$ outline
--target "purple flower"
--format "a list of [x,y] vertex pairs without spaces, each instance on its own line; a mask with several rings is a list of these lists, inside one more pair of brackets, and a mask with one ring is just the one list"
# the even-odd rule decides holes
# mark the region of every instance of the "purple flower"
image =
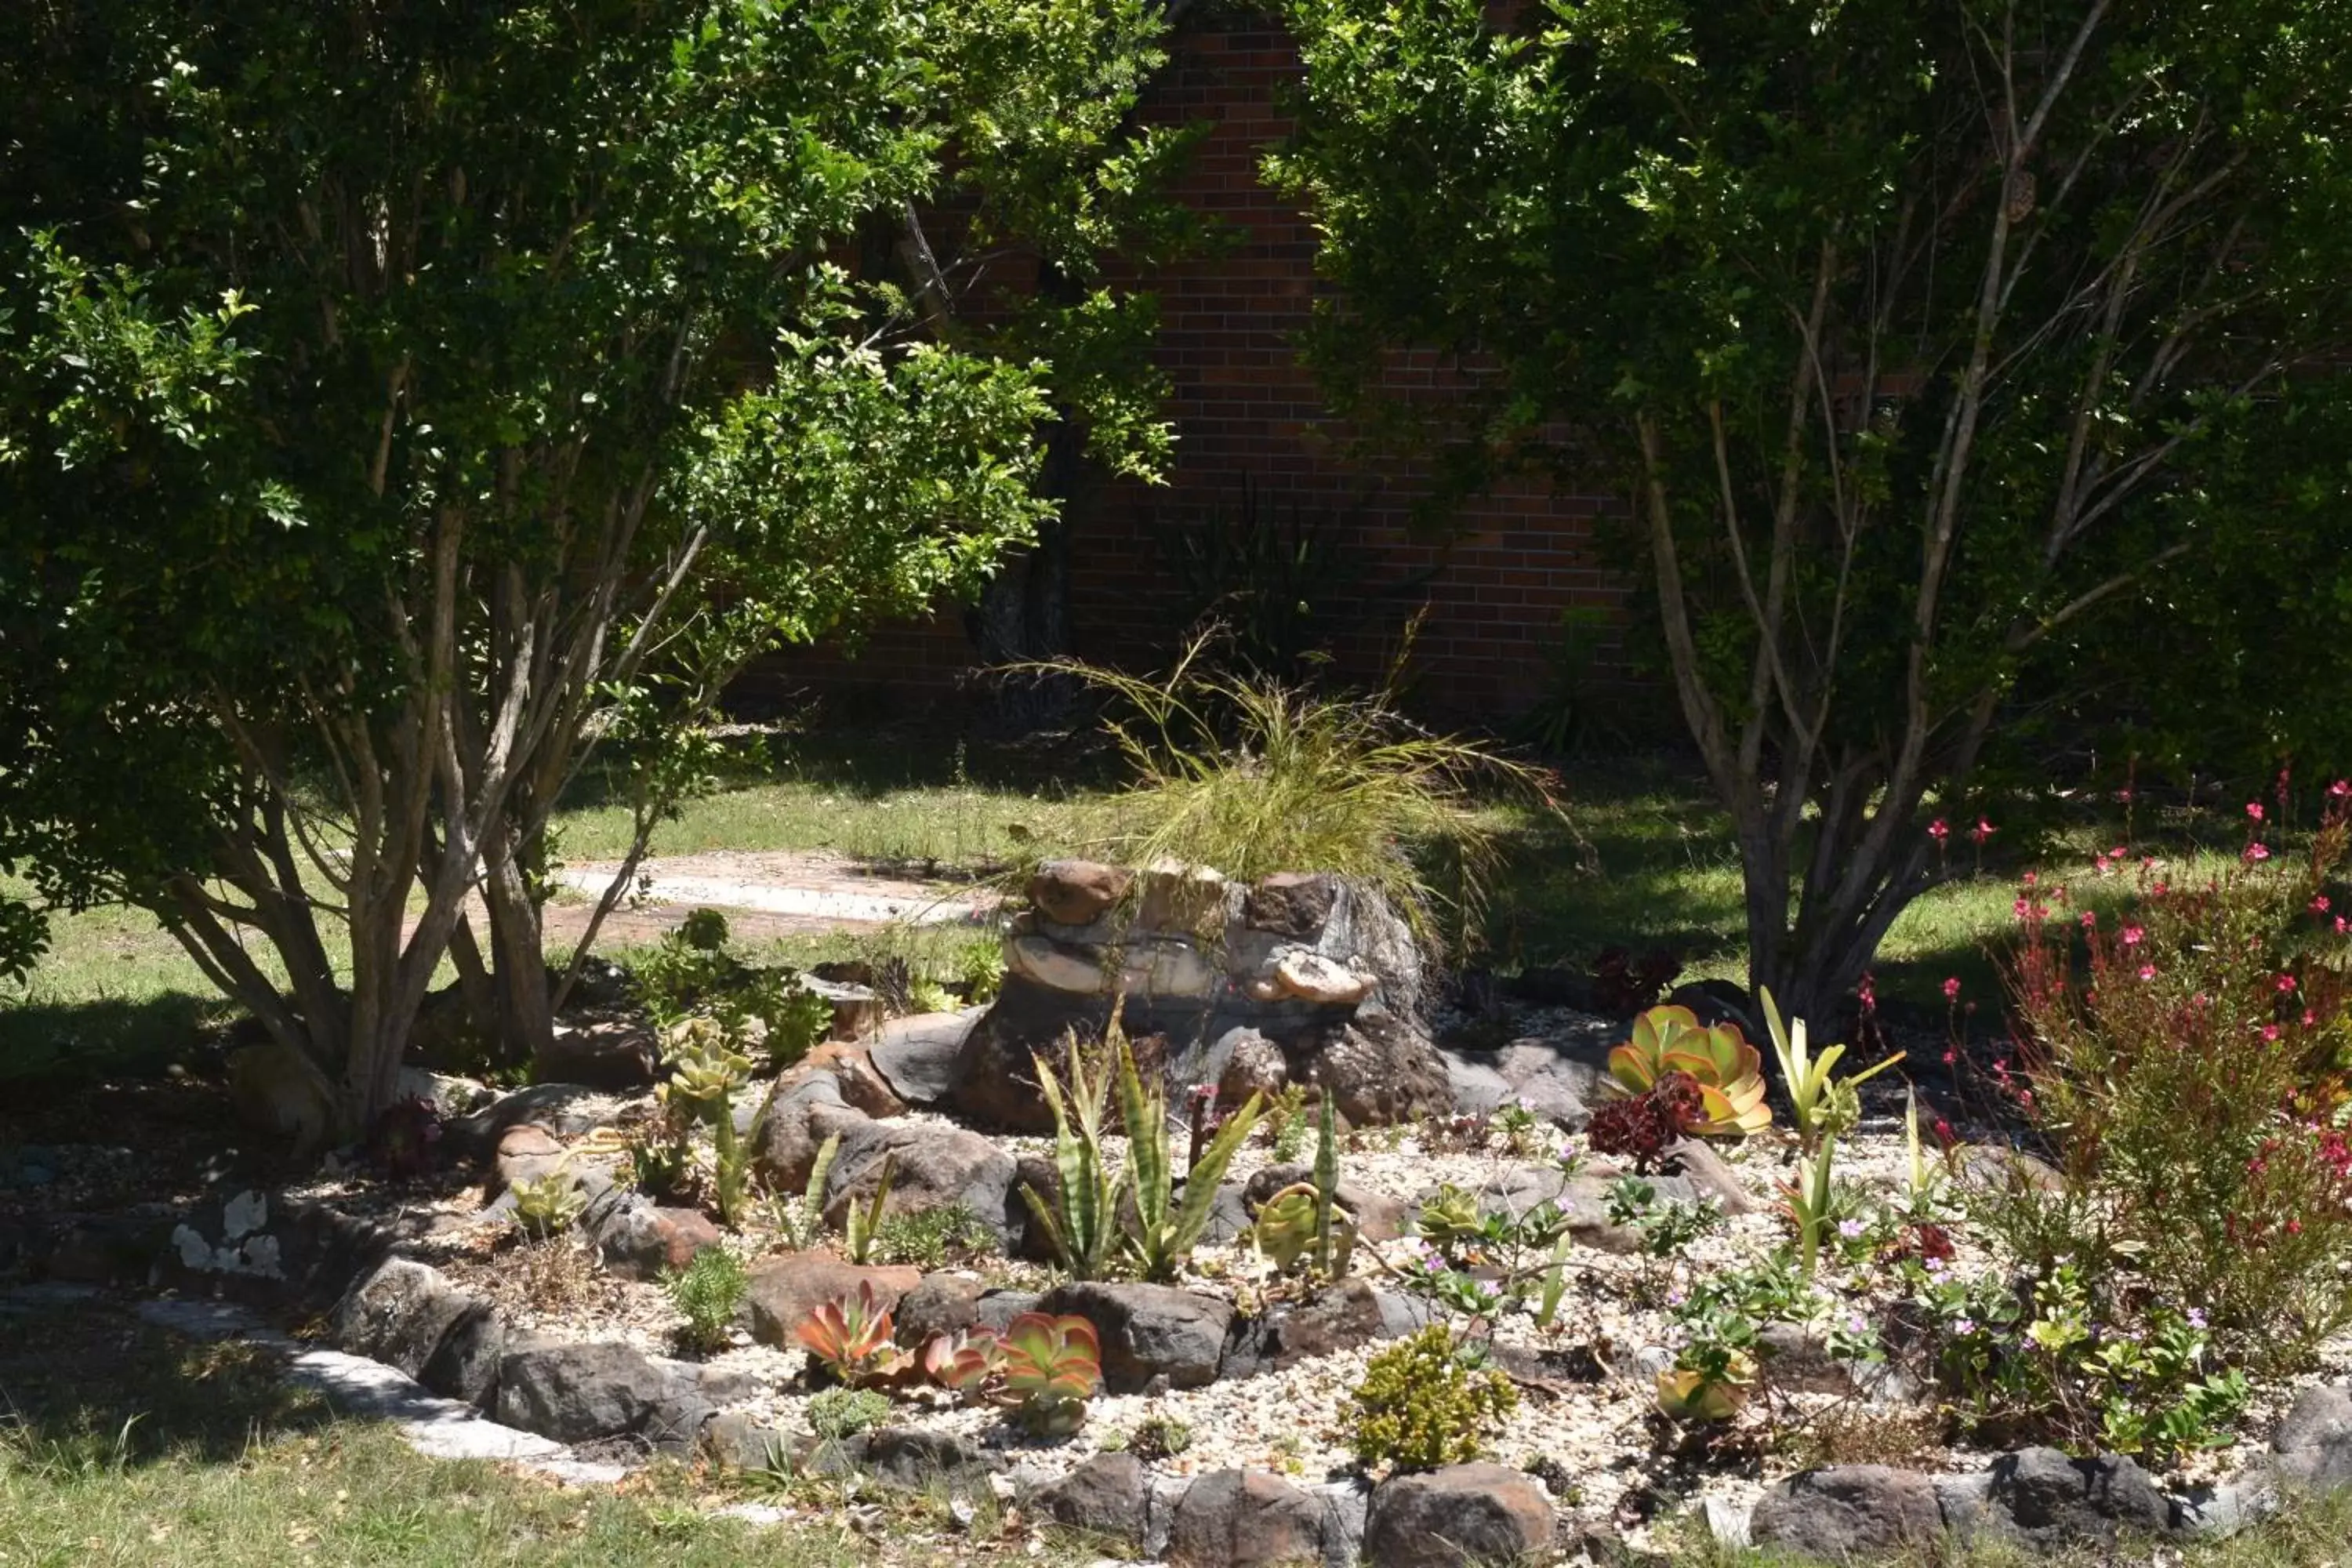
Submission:
[[1965,1315],[1953,1321],[1952,1331],[1957,1335],[1965,1336],[1972,1334],[1976,1331],[1977,1326],[1973,1320]]
[[1858,1240],[1864,1234],[1865,1227],[1860,1219],[1850,1218],[1841,1222],[1838,1226],[1838,1232],[1841,1237],[1849,1240]]
[[2189,1309],[2186,1314],[2187,1320],[2191,1327],[2201,1330],[2207,1327],[2207,1316],[2201,1309],[2192,1307]]

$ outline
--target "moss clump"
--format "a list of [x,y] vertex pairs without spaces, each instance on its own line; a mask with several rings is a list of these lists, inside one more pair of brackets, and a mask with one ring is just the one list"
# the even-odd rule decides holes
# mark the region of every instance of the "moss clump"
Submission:
[[1374,1356],[1352,1398],[1351,1444],[1358,1459],[1368,1466],[1391,1460],[1400,1468],[1429,1468],[1471,1461],[1477,1456],[1484,1439],[1517,1407],[1517,1393],[1505,1374],[1480,1364],[1480,1357],[1443,1325],[1431,1325],[1405,1342]]

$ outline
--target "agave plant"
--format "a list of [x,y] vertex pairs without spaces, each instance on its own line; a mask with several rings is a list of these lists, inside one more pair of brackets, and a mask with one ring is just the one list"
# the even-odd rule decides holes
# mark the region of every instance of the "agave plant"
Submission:
[[1100,1377],[1100,1343],[1094,1325],[1083,1317],[1032,1312],[1013,1319],[998,1343],[1003,1384],[1002,1398],[1015,1407],[1014,1419],[1037,1436],[1068,1436],[1084,1425],[1086,1400],[1095,1393]]
[[1138,1071],[1131,1048],[1123,1034],[1114,1026],[1111,1035],[1122,1119],[1129,1139],[1128,1173],[1136,1204],[1136,1225],[1127,1239],[1129,1252],[1145,1280],[1171,1281],[1199,1240],[1212,1213],[1218,1186],[1234,1156],[1261,1120],[1263,1098],[1255,1093],[1218,1129],[1192,1163],[1181,1199],[1175,1198],[1165,1097],[1156,1079],[1148,1089]]
[[875,1292],[870,1281],[861,1281],[856,1292],[821,1305],[795,1329],[795,1339],[844,1385],[854,1386],[892,1376],[904,1370],[908,1358],[895,1346],[892,1311]]
[[1059,1182],[1054,1204],[1049,1205],[1034,1185],[1024,1183],[1021,1195],[1059,1260],[1076,1280],[1099,1279],[1111,1260],[1118,1226],[1118,1200],[1126,1174],[1110,1174],[1104,1153],[1103,1125],[1111,1073],[1106,1064],[1090,1071],[1075,1036],[1067,1049],[1068,1092],[1043,1057],[1033,1057],[1040,1086],[1056,1125],[1055,1162]]
[[1759,990],[1777,1059],[1803,1147],[1809,1153],[1826,1137],[1835,1137],[1852,1129],[1860,1118],[1859,1085],[1904,1059],[1901,1052],[1894,1053],[1866,1069],[1840,1079],[1832,1071],[1847,1047],[1834,1043],[1814,1051],[1809,1046],[1807,1023],[1801,1016],[1784,1020],[1769,988]]
[[1632,1038],[1611,1051],[1608,1067],[1614,1088],[1628,1097],[1646,1093],[1670,1073],[1685,1073],[1698,1088],[1703,1104],[1699,1115],[1683,1127],[1690,1135],[1754,1135],[1771,1125],[1760,1054],[1734,1024],[1702,1026],[1689,1009],[1675,1005],[1649,1009],[1636,1019]]

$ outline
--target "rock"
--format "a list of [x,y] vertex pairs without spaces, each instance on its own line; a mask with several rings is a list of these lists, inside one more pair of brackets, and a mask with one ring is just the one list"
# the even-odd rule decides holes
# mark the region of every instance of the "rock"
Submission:
[[1451,1090],[1453,1113],[1461,1116],[1482,1116],[1491,1113],[1515,1096],[1514,1087],[1493,1067],[1454,1050],[1440,1050]]
[[918,1015],[884,1023],[867,1051],[868,1060],[894,1094],[908,1104],[928,1106],[944,1102],[950,1085],[955,1059],[966,1036],[986,1008],[973,1008],[956,1013]]
[[505,1131],[525,1122],[537,1123],[559,1138],[581,1136],[614,1118],[625,1103],[604,1092],[574,1082],[541,1082],[501,1098],[478,1112],[445,1121],[444,1137],[454,1152],[469,1159],[491,1160]]
[[1024,1154],[1017,1157],[1015,1175],[1007,1209],[1024,1221],[1018,1237],[1010,1250],[1013,1256],[1031,1261],[1052,1263],[1057,1258],[1045,1227],[1035,1223],[1022,1194],[1024,1189],[1034,1191],[1051,1211],[1056,1206],[1060,1187],[1058,1172],[1050,1157],[1040,1154]]
[[1687,1138],[1669,1147],[1667,1153],[1694,1194],[1712,1198],[1727,1215],[1743,1215],[1755,1212],[1758,1206],[1729,1165],[1708,1142]]
[[1379,1004],[1389,1016],[1418,1030],[1426,1019],[1423,963],[1420,948],[1409,925],[1377,889],[1360,883],[1345,883],[1316,945],[1318,952],[1343,962],[1354,972],[1377,977]]
[[752,1168],[772,1190],[798,1194],[804,1191],[822,1146],[831,1137],[839,1136],[845,1145],[878,1123],[839,1101],[837,1092],[828,1092],[834,1082],[827,1074],[781,1089],[759,1114],[746,1137]]
[[1556,1041],[1533,1037],[1515,1041],[1496,1055],[1495,1069],[1511,1087],[1511,1098],[1570,1131],[1580,1131],[1591,1119],[1590,1107],[1601,1099],[1606,1080],[1605,1055],[1590,1058],[1576,1048],[1585,1043],[1570,1036]]
[[1668,1003],[1689,1009],[1702,1026],[1709,1027],[1727,1022],[1736,1025],[1747,1037],[1764,1048],[1768,1038],[1762,1017],[1747,991],[1735,983],[1721,979],[1705,979],[1675,986],[1667,997]]
[[1140,888],[1135,926],[1139,931],[1181,935],[1209,931],[1221,921],[1226,900],[1226,880],[1218,870],[1162,858],[1139,872]]
[[828,1034],[831,1038],[847,1040],[863,1039],[879,1026],[887,1010],[881,996],[871,986],[824,974],[822,964],[817,971],[798,973],[798,984],[827,1003],[833,1011]]
[[1763,1377],[1782,1391],[1840,1395],[1854,1393],[1855,1380],[1849,1363],[1830,1356],[1826,1339],[1801,1325],[1778,1321],[1763,1328],[1757,1342]]
[[1096,862],[1074,859],[1058,859],[1043,862],[1028,881],[1026,894],[1031,906],[1045,919],[1068,926],[1086,926],[1112,909],[1129,890],[1134,880],[1130,871]]
[[[1368,1241],[1388,1241],[1402,1236],[1414,1212],[1402,1202],[1342,1178],[1334,1193],[1335,1205],[1353,1219],[1360,1236]],[[1312,1180],[1312,1166],[1301,1163],[1262,1167],[1250,1177],[1244,1189],[1245,1202],[1251,1213],[1285,1187]]]
[[886,1213],[916,1214],[961,1204],[1003,1242],[1011,1237],[1007,1204],[1017,1172],[1016,1159],[990,1139],[967,1131],[933,1122],[883,1123],[867,1121],[845,1131],[824,1194],[827,1222],[841,1226],[851,1204],[866,1205],[878,1190],[886,1160],[891,1169],[891,1184],[884,1207]]
[[1400,1123],[1446,1115],[1453,1105],[1453,1089],[1443,1058],[1427,1037],[1391,1015],[1365,1011],[1346,1021],[1308,1030],[1299,1045],[1286,1048],[1291,1079],[1328,1091],[1350,1126]]
[[1040,934],[1011,938],[1004,947],[1007,969],[1049,990],[1084,996],[1100,995],[1108,988],[1109,977],[1101,958],[1077,946],[1064,945]]
[[1506,1563],[1529,1560],[1550,1546],[1555,1527],[1553,1506],[1538,1483],[1523,1473],[1498,1465],[1480,1463],[1396,1476],[1374,1489],[1363,1543],[1365,1562],[1373,1568],[1463,1568],[1469,1564]]
[[1219,1104],[1238,1107],[1245,1103],[1253,1092],[1270,1099],[1286,1086],[1288,1077],[1287,1061],[1279,1047],[1256,1029],[1238,1028],[1228,1032],[1220,1041],[1227,1052],[1217,1080]]
[[1040,1310],[1087,1318],[1097,1330],[1101,1342],[1103,1377],[1108,1393],[1139,1393],[1156,1378],[1165,1376],[1172,1387],[1201,1387],[1216,1378],[1234,1317],[1233,1306],[1223,1299],[1159,1285],[1072,1282],[1049,1292]]
[[499,1422],[569,1443],[621,1436],[638,1436],[659,1449],[691,1447],[710,1411],[698,1395],[633,1348],[615,1342],[543,1344],[506,1353],[499,1363],[497,1410]]
[[1116,989],[1137,1004],[1172,1000],[1204,1005],[1223,984],[1222,973],[1189,942],[1142,940],[1130,944],[1126,948]]
[[579,1025],[556,1024],[550,1040],[541,1047],[534,1060],[534,1074],[541,1082],[572,1084],[609,1090],[627,1090],[649,1087],[655,1080],[660,1050],[651,1028],[635,1020],[611,1019]]
[[1753,1542],[1836,1562],[1916,1551],[1932,1544],[1942,1533],[1943,1521],[1933,1479],[1924,1474],[1869,1464],[1833,1467],[1794,1475],[1769,1489],[1749,1516],[1748,1530]]
[[2300,1394],[2273,1437],[2273,1472],[2286,1485],[2315,1489],[2331,1489],[2352,1482],[2352,1387],[2334,1384],[2312,1387]]
[[901,1346],[919,1347],[935,1338],[959,1332],[980,1323],[981,1282],[970,1277],[941,1272],[926,1276],[900,1300],[895,1313],[896,1340]]
[[797,1435],[783,1426],[765,1424],[745,1413],[730,1411],[718,1414],[704,1426],[702,1445],[721,1468],[740,1470],[759,1470],[773,1468],[795,1454],[800,1442]]
[[356,1283],[333,1311],[332,1327],[336,1348],[394,1366],[434,1392],[479,1405],[492,1394],[506,1340],[506,1329],[491,1303],[457,1289],[436,1269],[407,1258],[389,1258]]
[[1066,1527],[1139,1549],[1145,1544],[1150,1481],[1143,1466],[1132,1454],[1099,1453],[1031,1495],[1033,1510]]
[[1265,1472],[1225,1469],[1195,1479],[1174,1510],[1167,1561],[1182,1568],[1273,1568],[1321,1559],[1324,1510],[1321,1501],[1279,1478]]
[[1961,1147],[1956,1153],[1958,1179],[1965,1184],[1987,1188],[2005,1186],[2013,1183],[2040,1192],[2055,1193],[2063,1190],[2063,1177],[2053,1167],[2029,1153],[1993,1145],[1971,1144]]
[[976,1307],[978,1325],[1002,1334],[1015,1317],[1039,1310],[1043,1298],[1039,1293],[1008,1289],[994,1289],[982,1292]]
[[1099,1038],[1109,1010],[1107,999],[1051,991],[1017,972],[1009,972],[997,999],[965,1036],[955,1062],[947,1103],[966,1119],[981,1126],[1024,1133],[1052,1133],[1055,1125],[1037,1084],[1034,1058],[1042,1055],[1058,1074],[1066,1065],[1066,1040],[1074,1030],[1081,1038]]
[[794,1331],[820,1304],[857,1294],[860,1283],[869,1283],[883,1305],[892,1308],[921,1281],[919,1271],[908,1266],[863,1267],[848,1263],[827,1251],[783,1254],[753,1268],[745,1292],[754,1338],[763,1343],[786,1348],[795,1346]]
[[1325,1289],[1312,1298],[1271,1315],[1251,1338],[1253,1352],[1239,1363],[1230,1348],[1223,1374],[1230,1377],[1258,1370],[1279,1371],[1297,1363],[1353,1349],[1387,1336],[1387,1324],[1377,1293],[1367,1279],[1351,1279]]
[[871,1118],[887,1120],[906,1115],[908,1106],[873,1065],[867,1048],[848,1041],[835,1039],[821,1042],[779,1080],[779,1092],[788,1094],[797,1079],[820,1071],[830,1075],[844,1103]]
[[498,1138],[492,1178],[486,1185],[486,1195],[494,1196],[520,1181],[535,1183],[551,1174],[566,1162],[567,1152],[563,1144],[546,1128],[535,1122],[522,1122],[509,1128]]
[[1273,963],[1271,978],[1285,994],[1316,1005],[1352,1007],[1364,1000],[1375,989],[1376,980],[1355,973],[1344,964],[1308,950],[1292,949],[1282,952]]
[[866,1434],[865,1468],[881,1479],[910,1490],[921,1490],[942,1479],[969,1483],[984,1467],[980,1451],[965,1440],[950,1434],[912,1427],[883,1427]]
[[1979,1535],[2021,1543],[2038,1552],[2086,1543],[2113,1543],[2119,1531],[2153,1534],[2166,1531],[2172,1521],[2172,1506],[2145,1470],[2133,1460],[2111,1455],[2076,1459],[2051,1447],[2031,1447],[2002,1456],[1989,1468],[1980,1492],[1943,1491],[1944,1522],[1963,1538]]
[[611,1205],[593,1227],[594,1239],[606,1266],[624,1277],[646,1280],[658,1279],[667,1270],[683,1270],[702,1249],[722,1244],[719,1228],[698,1210],[653,1205],[640,1194],[630,1194],[634,1200]]
[[1314,1485],[1306,1489],[1324,1506],[1323,1568],[1351,1568],[1361,1557],[1372,1484],[1359,1474]]
[[1339,879],[1328,873],[1276,873],[1260,879],[1244,892],[1242,919],[1249,928],[1310,942],[1319,935],[1333,910],[1339,889]]

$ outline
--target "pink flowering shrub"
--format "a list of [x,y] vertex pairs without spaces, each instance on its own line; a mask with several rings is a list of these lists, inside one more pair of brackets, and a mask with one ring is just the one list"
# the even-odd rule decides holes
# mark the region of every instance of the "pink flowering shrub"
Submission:
[[2180,885],[2152,858],[2131,867],[2119,850],[2099,858],[2098,875],[2137,877],[2137,899],[2119,921],[2070,908],[2064,888],[2028,882],[2016,906],[2023,938],[2007,964],[2017,1029],[2017,1059],[1995,1066],[2000,1086],[2047,1139],[2060,1178],[2054,1185],[2017,1179],[1984,1195],[1981,1215],[2027,1265],[2045,1271],[2070,1258],[2095,1295],[2093,1310],[2121,1323],[2158,1296],[2195,1310],[2210,1324],[2214,1347],[2235,1364],[2273,1370],[2294,1363],[2352,1314],[2342,1268],[2352,1261],[2352,1152],[2345,1134],[2352,1028],[2345,973],[2352,945],[2327,890],[2352,842],[2347,789],[2338,785],[2305,855],[2289,854],[2259,805],[2249,809],[2249,844],[2236,867],[2195,887]]

